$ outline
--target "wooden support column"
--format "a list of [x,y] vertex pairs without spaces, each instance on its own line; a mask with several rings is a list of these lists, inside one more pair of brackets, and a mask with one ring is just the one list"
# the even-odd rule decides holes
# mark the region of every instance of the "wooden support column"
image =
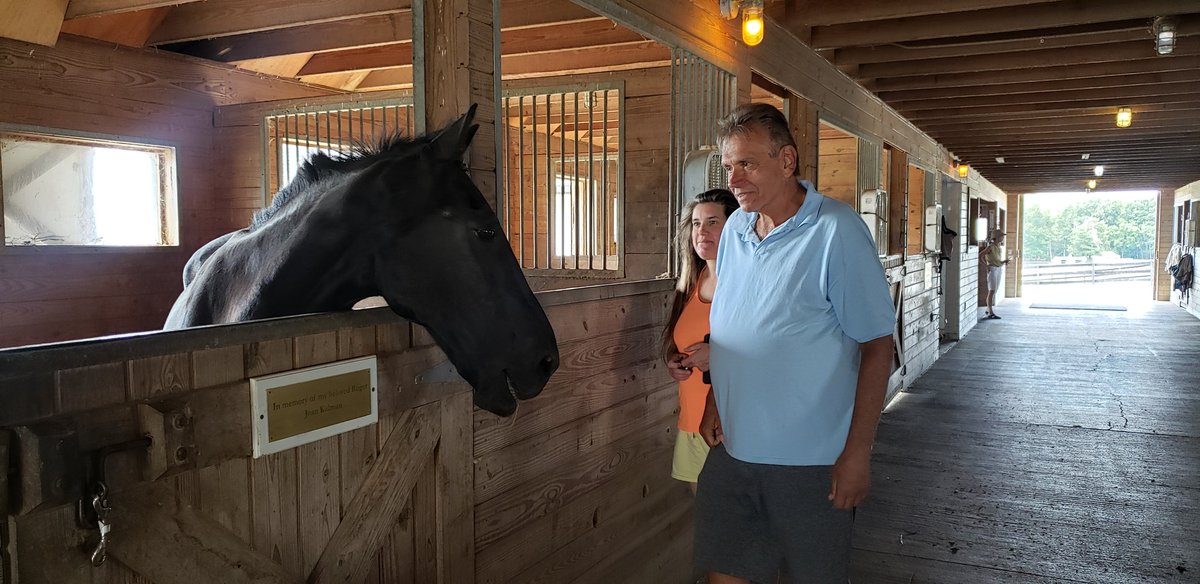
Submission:
[[1009,257],[1013,260],[1006,266],[1005,275],[1005,298],[1021,297],[1022,293],[1021,289],[1022,269],[1023,213],[1023,194],[1007,194],[1006,224],[1004,228],[1007,235],[1005,241]]
[[1163,265],[1174,240],[1174,232],[1175,194],[1174,189],[1165,188],[1159,191],[1156,207],[1156,223],[1155,252],[1151,271],[1153,275],[1153,299],[1159,301],[1169,301],[1173,282],[1171,275],[1164,271]]
[[418,88],[417,99],[424,112],[425,132],[440,129],[464,114],[473,102],[478,105],[474,121],[480,126],[468,151],[467,161],[473,180],[494,208],[497,200],[495,109],[495,84],[494,80],[496,32],[493,22],[493,0],[420,0],[414,3],[414,79]]
[[787,114],[790,130],[797,143],[799,156],[798,161],[801,178],[816,184],[819,153],[819,118],[816,106],[808,100],[793,93],[786,101]]

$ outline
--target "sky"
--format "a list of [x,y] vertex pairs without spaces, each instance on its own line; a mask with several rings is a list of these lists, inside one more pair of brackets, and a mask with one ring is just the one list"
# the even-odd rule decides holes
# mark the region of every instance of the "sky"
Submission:
[[1089,193],[1081,192],[1054,192],[1032,193],[1025,195],[1025,206],[1036,205],[1054,214],[1059,213],[1069,205],[1085,201],[1098,199],[1105,200],[1132,201],[1143,199],[1152,199],[1158,196],[1158,191],[1094,191]]

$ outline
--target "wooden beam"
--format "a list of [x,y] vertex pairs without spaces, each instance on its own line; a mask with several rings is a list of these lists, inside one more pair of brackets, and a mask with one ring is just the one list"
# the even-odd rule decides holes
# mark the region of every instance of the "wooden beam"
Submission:
[[68,0],[49,0],[32,2],[28,0],[0,0],[0,33],[0,37],[53,47],[56,43],[67,8]]
[[127,14],[109,14],[98,16],[64,21],[60,34],[67,34],[95,39],[125,46],[141,48],[145,46],[146,41],[162,22],[172,8],[160,7]]
[[1163,15],[1194,13],[1196,6],[1194,0],[1144,0],[1140,2],[1129,2],[1125,0],[1066,0],[1057,2],[1035,4],[1016,10],[1007,7],[978,10],[956,14],[952,17],[940,16],[917,16],[876,21],[813,27],[810,47],[815,49],[836,48],[866,45],[877,45],[926,39],[971,36],[1025,30],[1032,28],[1038,29],[1139,18],[1148,19]]
[[380,546],[396,522],[419,476],[433,461],[434,448],[438,441],[441,428],[441,407],[438,402],[404,412],[380,452],[379,457],[363,479],[358,492],[347,506],[340,522],[307,581],[311,584],[324,584],[364,581]]
[[197,2],[176,7],[148,42],[155,45],[315,24],[340,20],[350,20],[373,16],[399,13],[411,9],[411,0],[343,0],[339,2],[329,2],[322,0],[297,0],[293,2],[263,2],[259,0],[225,0],[221,2]]
[[412,30],[412,10],[405,10],[391,14],[372,16],[351,20],[341,20],[266,31],[175,43],[161,44],[160,48],[216,61],[231,62],[341,49],[376,46],[390,43],[411,42]]
[[[1056,48],[1101,45],[1133,41],[1146,42],[1151,40],[1145,20],[1128,21],[1132,28],[1056,36],[1040,36],[1036,38],[986,42],[970,42],[966,39],[951,44],[932,46],[890,45],[840,48],[833,51],[832,62],[840,67],[844,66],[938,58],[959,57],[974,55],[1005,53]],[[1177,37],[1200,35],[1200,18],[1180,19],[1177,31]]]
[[113,523],[119,527],[110,541],[109,552],[114,559],[127,566],[135,573],[159,584],[191,584],[197,582],[219,582],[231,584],[298,584],[303,581],[266,556],[254,551],[238,536],[216,522],[188,508],[176,509],[173,493],[165,487],[156,484],[114,498]]
[[972,97],[990,95],[1003,95],[1015,93],[1049,92],[1073,90],[1083,90],[1150,85],[1163,83],[1200,82],[1200,70],[1183,70],[1154,73],[1147,73],[1049,81],[923,89],[919,90],[880,91],[876,94],[887,103],[924,99]]
[[960,0],[912,0],[904,2],[881,2],[877,0],[796,0],[787,4],[784,23],[789,29],[795,26],[808,27],[932,15],[942,15],[946,18],[955,18],[948,13],[956,13],[968,9],[979,9],[1023,6],[1044,0],[974,0],[967,4]]
[[[501,52],[506,55],[547,52],[624,44],[643,41],[642,35],[616,25],[608,20],[601,19],[523,28],[504,32],[501,37]],[[315,55],[299,74],[311,75],[406,66],[412,64],[412,52],[411,43],[396,43],[388,45],[328,52]]]
[[320,53],[313,55],[299,72],[301,76],[341,73],[406,66],[412,66],[413,46],[411,42],[403,42],[381,46],[350,49]]
[[1149,104],[1181,104],[1188,109],[1194,109],[1200,102],[1200,95],[1184,94],[1186,95],[1169,95],[1139,98],[1136,102],[1118,104],[1109,99],[1091,100],[1082,100],[1075,102],[1041,103],[955,108],[949,108],[942,110],[915,110],[907,112],[897,109],[906,118],[919,126],[919,120],[956,118],[961,119],[1005,116],[1027,112],[1066,112],[1084,108],[1110,108],[1114,113],[1118,105],[1134,106],[1136,111],[1137,106]]
[[889,100],[888,104],[899,112],[911,112],[919,110],[940,110],[954,108],[973,108],[978,107],[1012,105],[1024,107],[1033,104],[1058,103],[1076,103],[1086,100],[1105,100],[1114,104],[1129,104],[1138,103],[1144,98],[1163,96],[1182,96],[1200,99],[1200,94],[1197,90],[1198,84],[1193,80],[1124,87],[1114,87],[1060,91],[1046,91],[942,98],[922,99],[903,101]]
[[[1051,64],[1057,66],[1116,62],[1133,59],[1146,59],[1156,57],[1153,42],[1148,39],[1144,41],[1135,41],[1078,47],[1068,47],[1021,52],[978,55],[955,58],[924,59],[883,63],[870,63],[859,66],[856,75],[860,78],[878,78],[1023,69],[1041,67]],[[1200,55],[1200,37],[1186,37],[1178,40],[1175,52],[1168,59]]]
[[[1064,127],[1081,124],[1094,123],[1102,123],[1110,127],[1114,127],[1114,118],[1111,111],[1097,114],[1079,115],[1067,113],[1047,118],[1030,118],[1023,116],[1014,116],[1003,119],[965,122],[956,120],[930,120],[922,123],[920,127],[924,132],[951,131],[968,131],[980,133],[1000,129],[1018,129],[1027,128],[1034,129]],[[1200,108],[1187,110],[1147,111],[1139,112],[1137,119],[1140,125],[1147,122],[1184,122],[1200,119]]]
[[67,20],[111,14],[139,11],[155,8],[174,6],[199,1],[197,0],[70,0],[65,16]]
[[[544,53],[502,56],[501,71],[505,79],[577,74],[592,71],[655,67],[669,63],[670,49],[653,41],[643,41],[605,47],[574,49]],[[404,86],[412,83],[411,66],[372,71],[357,89],[369,89]]]
[[1174,71],[1188,71],[1200,68],[1200,57],[1153,57],[1116,62],[1075,65],[1060,65],[1018,70],[975,72],[875,79],[862,81],[865,87],[876,92],[970,86],[1001,85],[1017,83],[1105,77],[1128,74],[1141,74]]

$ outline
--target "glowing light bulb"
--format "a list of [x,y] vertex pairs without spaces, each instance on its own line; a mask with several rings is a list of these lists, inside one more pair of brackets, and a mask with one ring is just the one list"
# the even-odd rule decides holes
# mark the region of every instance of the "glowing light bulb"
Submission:
[[763,39],[764,34],[763,7],[761,1],[752,2],[747,2],[742,5],[743,18],[742,35],[742,39],[745,44],[749,46],[754,46],[759,44]]
[[1116,118],[1116,125],[1119,127],[1128,127],[1131,125],[1132,113],[1129,108],[1121,108],[1118,112]]

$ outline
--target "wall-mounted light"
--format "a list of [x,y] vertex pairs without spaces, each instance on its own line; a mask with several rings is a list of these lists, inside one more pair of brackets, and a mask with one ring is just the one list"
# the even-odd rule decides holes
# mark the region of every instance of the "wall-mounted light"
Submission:
[[1159,17],[1154,20],[1152,27],[1152,32],[1155,38],[1155,48],[1158,55],[1168,55],[1172,53],[1175,47],[1176,33],[1176,25],[1174,19],[1167,17]]
[[1094,190],[1098,184],[1096,179],[1089,179],[1086,184],[1088,189],[1090,190]]
[[958,176],[961,178],[967,178],[969,174],[969,165],[964,163],[960,163],[956,168]]
[[1096,165],[1093,170],[1095,177],[1102,177],[1105,169],[1104,165]]
[[1128,107],[1122,107],[1117,109],[1116,118],[1116,126],[1120,128],[1130,127],[1132,120],[1132,109]]
[[759,44],[763,40],[765,25],[763,18],[763,0],[743,0],[741,7],[743,16],[742,31],[742,40],[748,46],[754,46]]

